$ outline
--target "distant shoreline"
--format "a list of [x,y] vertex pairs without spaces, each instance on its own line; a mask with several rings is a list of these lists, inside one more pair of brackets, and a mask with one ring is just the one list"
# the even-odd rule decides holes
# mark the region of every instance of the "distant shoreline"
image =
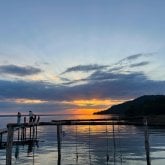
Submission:
[[[75,116],[80,115],[90,115],[88,114],[40,114],[34,113],[38,116],[64,116],[64,115],[66,116],[69,115],[67,116],[71,115]],[[17,117],[17,114],[3,114],[5,115],[0,115],[0,117]],[[27,114],[22,114],[22,116],[30,116]],[[91,115],[93,115],[92,113]]]
[[[144,121],[147,120],[147,125],[150,126],[165,126],[165,115],[150,115],[144,116],[146,115],[142,116],[134,116],[118,115],[114,116],[116,115],[113,116],[111,120],[112,120],[116,121],[114,120],[121,122],[119,121],[123,121],[127,124],[125,125],[129,124],[127,125],[135,125],[137,126],[144,125]],[[110,114],[94,114],[97,115],[112,115]]]

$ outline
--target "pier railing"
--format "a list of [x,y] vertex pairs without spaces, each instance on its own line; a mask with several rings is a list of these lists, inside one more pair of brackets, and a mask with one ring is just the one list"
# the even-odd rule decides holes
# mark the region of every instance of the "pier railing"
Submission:
[[[61,141],[62,136],[61,131],[62,133],[62,127],[65,126],[74,125],[78,126],[85,125],[94,126],[103,125],[107,126],[108,125],[112,125],[113,127],[113,132],[114,130],[114,125],[130,125],[134,124],[139,125],[143,125],[145,126],[144,137],[144,143],[146,154],[146,164],[149,165],[151,164],[150,157],[149,135],[148,133],[147,120],[142,119],[130,120],[131,119],[126,120],[120,119],[121,120],[97,119],[85,120],[87,119],[83,120],[53,120],[50,122],[43,122],[31,123],[27,123],[19,124],[11,123],[7,125],[7,133],[6,152],[6,165],[12,165],[12,152],[14,131],[17,129],[18,129],[18,136],[19,139],[21,135],[21,139],[24,143],[25,142],[30,139],[35,140],[37,140],[37,127],[40,126],[48,126],[53,125],[51,126],[56,126],[57,132],[57,141],[58,161],[57,165],[61,165]],[[109,157],[107,154],[107,161],[109,161]],[[29,137],[26,136],[28,133]],[[114,148],[115,146],[115,141],[114,143]],[[19,130],[20,127],[21,130]],[[29,133],[26,132],[29,131]]]

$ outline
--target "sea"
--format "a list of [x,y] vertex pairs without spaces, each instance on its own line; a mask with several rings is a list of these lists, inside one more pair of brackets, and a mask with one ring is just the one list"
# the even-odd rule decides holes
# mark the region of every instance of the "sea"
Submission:
[[[57,130],[56,126],[38,126],[38,143],[31,145],[13,145],[12,152],[12,165],[146,165],[145,137],[144,135],[145,129],[143,126],[127,125],[96,125],[98,126],[90,125],[77,126],[75,125],[70,125],[68,126],[63,126],[61,132],[62,136],[61,141],[61,160],[58,159],[57,140]],[[156,165],[164,165],[165,159],[165,128],[156,126],[154,127],[148,127],[150,158],[151,164]],[[108,115],[42,115],[40,119],[41,123],[42,121],[63,120],[90,119],[107,119],[111,120],[112,116]],[[6,128],[7,123],[16,123],[17,119],[16,116],[8,115],[0,115],[0,129]],[[6,149],[0,148],[0,165],[6,165]],[[3,136],[3,141],[6,141],[6,136]]]

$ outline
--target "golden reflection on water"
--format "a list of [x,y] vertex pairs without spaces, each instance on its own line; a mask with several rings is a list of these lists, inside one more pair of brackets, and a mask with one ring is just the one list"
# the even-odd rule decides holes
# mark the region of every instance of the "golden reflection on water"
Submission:
[[[85,133],[89,132],[89,128],[91,133],[94,132],[105,132],[107,131],[112,132],[112,125],[89,125],[91,124],[88,125],[66,126],[68,128],[66,129],[74,133],[77,131],[78,134],[87,134]],[[65,119],[70,120],[90,120],[88,121],[95,119],[107,119],[111,120],[113,116],[111,115],[96,115],[87,114],[83,115],[77,115],[67,116],[69,117]],[[115,125],[114,128],[116,127]],[[98,122],[99,124],[99,121]]]
[[66,120],[80,120],[87,119],[85,120],[98,119],[109,119],[107,118],[111,119],[113,117],[110,115],[99,115],[85,114],[78,114],[80,115],[77,114],[75,115],[70,115],[66,116]]
[[[64,130],[67,130],[67,132],[73,133],[75,134],[76,133],[76,129],[77,129],[77,133],[80,134],[86,134],[89,130],[89,126],[90,128],[91,133],[94,132],[105,132],[106,130],[106,126],[109,132],[113,131],[112,130],[112,126],[110,125],[105,126],[107,125],[76,125],[78,126],[73,125],[69,125],[67,126],[62,126]],[[108,115],[95,115],[89,114],[86,114],[82,115],[65,115],[65,118],[60,118],[60,115],[58,119],[59,120],[82,120],[86,119],[84,120],[90,120],[88,121],[95,119],[107,119],[112,120],[110,119],[114,116]],[[52,130],[56,131],[56,126],[39,126],[40,129],[38,129],[42,132],[45,132],[43,131],[49,128],[47,127],[53,127]],[[42,121],[42,116],[41,119]]]
[[112,125],[106,125],[108,126],[104,125],[95,125],[97,126],[93,125],[76,125],[78,126],[74,125],[76,126],[67,126],[64,128],[68,131],[66,132],[72,132],[73,134],[77,134],[76,133],[80,135],[81,134],[86,134],[86,135],[90,133],[90,134],[101,133],[106,133],[106,131],[108,132],[112,132]]

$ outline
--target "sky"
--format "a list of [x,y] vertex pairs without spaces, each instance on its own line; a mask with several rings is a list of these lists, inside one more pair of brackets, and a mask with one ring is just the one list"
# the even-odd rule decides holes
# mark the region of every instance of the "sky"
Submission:
[[116,104],[144,95],[165,94],[165,68],[164,64],[165,58],[165,35],[164,31],[165,27],[165,0],[63,0],[14,0],[0,1],[0,114],[4,114],[8,113],[13,114],[19,111],[26,114],[30,109],[36,113],[73,114],[91,114],[97,111],[103,110]]

